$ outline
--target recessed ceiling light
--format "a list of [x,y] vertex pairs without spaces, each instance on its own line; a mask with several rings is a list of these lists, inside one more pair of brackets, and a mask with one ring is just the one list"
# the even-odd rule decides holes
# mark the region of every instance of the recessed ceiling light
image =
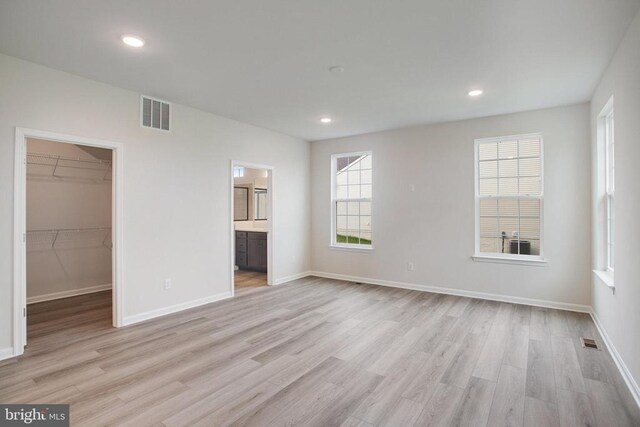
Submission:
[[123,35],[121,38],[122,41],[129,46],[138,48],[143,46],[145,45],[145,41],[141,38],[137,36],[131,35]]
[[333,66],[332,65],[329,69],[330,72],[337,74],[339,74],[345,71],[345,68],[341,66],[337,65]]
[[468,92],[468,95],[472,97],[476,97],[482,95],[483,93],[483,91],[479,89],[475,90],[472,90]]
[[332,121],[333,120],[329,117],[324,117],[320,119],[321,122],[325,124],[331,123]]

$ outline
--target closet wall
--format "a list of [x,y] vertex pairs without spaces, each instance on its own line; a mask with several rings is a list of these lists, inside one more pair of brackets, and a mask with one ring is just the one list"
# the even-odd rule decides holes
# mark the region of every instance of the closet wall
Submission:
[[111,197],[112,187],[110,161],[112,151],[88,147],[84,149],[75,145],[30,139],[27,143],[27,297],[30,303],[111,288]]

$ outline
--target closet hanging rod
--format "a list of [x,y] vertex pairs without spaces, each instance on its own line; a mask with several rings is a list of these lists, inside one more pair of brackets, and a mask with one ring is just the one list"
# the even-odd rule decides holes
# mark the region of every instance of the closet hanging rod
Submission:
[[[87,158],[75,157],[53,154],[48,153],[28,152],[26,157],[30,157],[38,159],[51,160],[51,161],[55,160],[70,161],[84,163],[95,164],[99,165],[110,166],[112,162],[111,160],[89,159]],[[51,165],[50,163],[45,165]]]
[[47,245],[53,250],[60,237],[60,240],[65,242],[83,241],[82,240],[99,242],[106,247],[111,248],[108,242],[111,235],[111,227],[86,227],[88,228],[62,229],[49,229],[27,230],[26,237],[26,241],[28,245]]
[[61,176],[56,175],[58,168],[94,171],[101,173],[104,172],[101,179],[105,181],[112,168],[112,160],[88,159],[89,158],[73,157],[46,153],[28,152],[26,156],[26,163],[29,165],[43,166],[53,168],[51,176],[61,178]]

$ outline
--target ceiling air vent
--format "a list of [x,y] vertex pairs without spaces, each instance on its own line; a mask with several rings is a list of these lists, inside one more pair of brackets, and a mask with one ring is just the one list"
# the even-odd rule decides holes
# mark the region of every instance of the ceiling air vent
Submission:
[[142,96],[141,100],[142,104],[141,109],[141,123],[143,127],[153,128],[159,130],[170,131],[170,104],[164,101]]

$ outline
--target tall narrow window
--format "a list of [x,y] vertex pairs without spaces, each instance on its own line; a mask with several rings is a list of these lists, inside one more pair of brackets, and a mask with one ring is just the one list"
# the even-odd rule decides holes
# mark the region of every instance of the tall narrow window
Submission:
[[614,169],[614,117],[612,103],[609,110],[604,116],[605,159],[605,188],[606,193],[605,197],[606,217],[606,260],[607,271],[613,273],[614,267],[614,192],[615,188]]
[[341,247],[372,248],[372,229],[371,225],[372,213],[372,154],[367,152],[332,155],[332,230],[331,245]]
[[518,136],[481,139],[475,141],[476,157],[476,255],[506,258],[540,259],[542,254],[543,175],[542,138],[540,134],[531,134]]

